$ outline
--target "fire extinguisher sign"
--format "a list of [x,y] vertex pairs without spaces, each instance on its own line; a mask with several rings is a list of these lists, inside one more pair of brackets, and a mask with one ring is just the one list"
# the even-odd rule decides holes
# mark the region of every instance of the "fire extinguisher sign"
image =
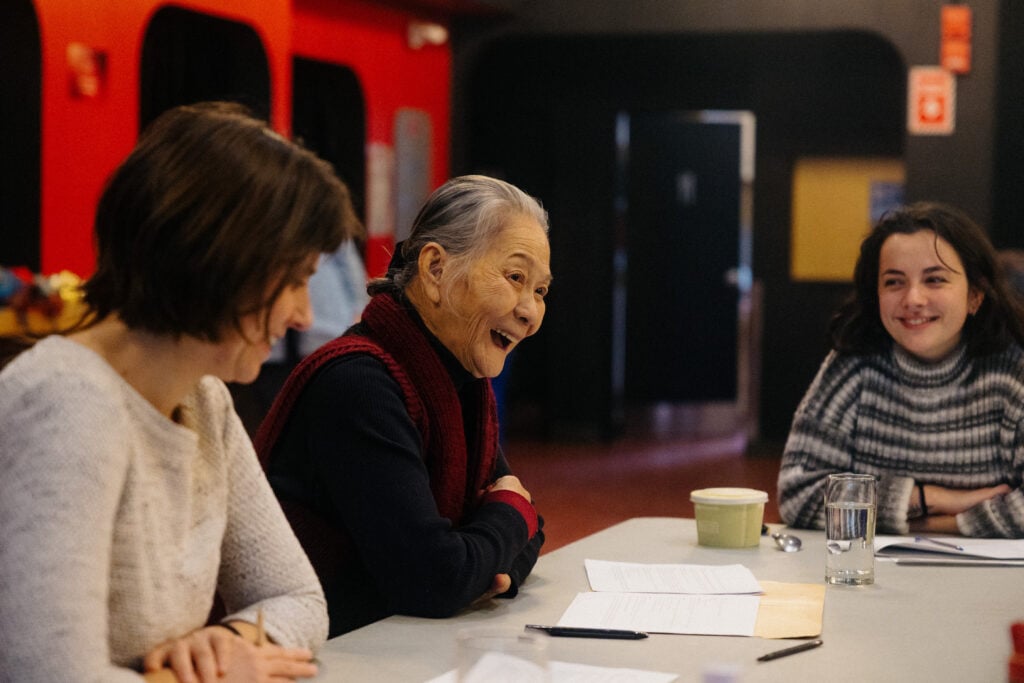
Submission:
[[941,67],[931,66],[914,66],[909,69],[908,78],[908,111],[907,127],[909,133],[920,135],[951,135],[955,128],[956,96],[956,83],[954,75],[949,71]]

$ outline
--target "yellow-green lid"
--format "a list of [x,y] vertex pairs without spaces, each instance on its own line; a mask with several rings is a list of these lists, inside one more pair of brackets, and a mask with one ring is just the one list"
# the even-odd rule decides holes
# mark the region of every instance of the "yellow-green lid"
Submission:
[[705,504],[732,505],[741,505],[763,503],[768,500],[768,492],[749,488],[720,487],[716,488],[709,488],[692,491],[690,495],[691,502]]

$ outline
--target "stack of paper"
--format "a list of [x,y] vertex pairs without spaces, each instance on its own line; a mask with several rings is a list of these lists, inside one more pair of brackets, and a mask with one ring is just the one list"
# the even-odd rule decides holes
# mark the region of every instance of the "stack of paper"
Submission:
[[709,566],[705,565],[621,563],[587,559],[585,564],[592,592],[579,593],[559,621],[559,625],[635,630],[657,633],[780,637],[806,637],[820,634],[825,587],[811,584],[771,584],[768,593],[747,568],[741,565]]
[[983,539],[952,536],[884,536],[875,536],[874,545],[876,557],[889,558],[897,564],[911,565],[1024,566],[1024,539]]

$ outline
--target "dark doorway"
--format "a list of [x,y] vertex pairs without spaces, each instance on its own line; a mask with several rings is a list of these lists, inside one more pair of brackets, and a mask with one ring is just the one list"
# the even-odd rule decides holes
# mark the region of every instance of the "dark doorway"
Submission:
[[41,152],[41,44],[39,27],[32,2],[28,0],[13,0],[0,5],[0,64],[5,65],[0,73],[0,146],[3,150],[3,162],[0,166],[0,216],[3,237],[0,241],[0,265],[25,266],[36,272],[41,270],[40,220]]
[[294,135],[307,147],[332,164],[337,174],[346,184],[352,193],[357,212],[364,218],[366,165],[365,160],[366,130],[365,104],[362,89],[354,72],[347,67],[304,58],[296,58],[293,62],[293,106],[292,118]]
[[[626,300],[626,398],[636,403],[733,401],[737,398],[738,290],[741,250],[743,179],[741,175],[743,131],[741,125],[704,120],[699,114],[649,112],[625,115],[629,122],[628,160],[626,164],[626,244],[629,264]],[[744,267],[749,272],[749,251]]]
[[615,400],[614,338],[627,332],[611,316],[618,279],[618,234],[626,229],[614,199],[622,195],[615,183],[614,125],[616,112],[734,110],[752,111],[758,119],[752,257],[755,292],[762,292],[759,430],[764,439],[784,439],[795,408],[828,351],[827,324],[832,311],[848,292],[848,284],[793,282],[789,272],[792,177],[795,162],[805,156],[902,156],[905,138],[906,67],[894,46],[879,35],[854,30],[816,33],[648,35],[509,35],[489,42],[464,69],[466,125],[454,139],[456,173],[491,168],[542,199],[551,217],[552,268],[555,278],[543,330],[521,350],[531,354],[530,363],[521,363],[511,407],[525,409],[522,429],[557,438],[619,435],[622,426]]
[[226,100],[239,102],[249,107],[259,116],[267,118],[270,112],[270,85],[269,68],[265,51],[257,33],[250,26],[174,7],[164,7],[155,13],[146,32],[142,53],[140,93],[140,124],[142,128],[164,111],[178,105],[210,100]]

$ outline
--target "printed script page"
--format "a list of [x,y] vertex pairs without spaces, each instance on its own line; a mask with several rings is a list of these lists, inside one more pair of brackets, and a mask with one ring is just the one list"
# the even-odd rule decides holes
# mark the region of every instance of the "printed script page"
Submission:
[[763,590],[751,571],[742,565],[645,564],[586,559],[585,566],[591,590],[602,592],[645,593],[714,594],[756,594]]

